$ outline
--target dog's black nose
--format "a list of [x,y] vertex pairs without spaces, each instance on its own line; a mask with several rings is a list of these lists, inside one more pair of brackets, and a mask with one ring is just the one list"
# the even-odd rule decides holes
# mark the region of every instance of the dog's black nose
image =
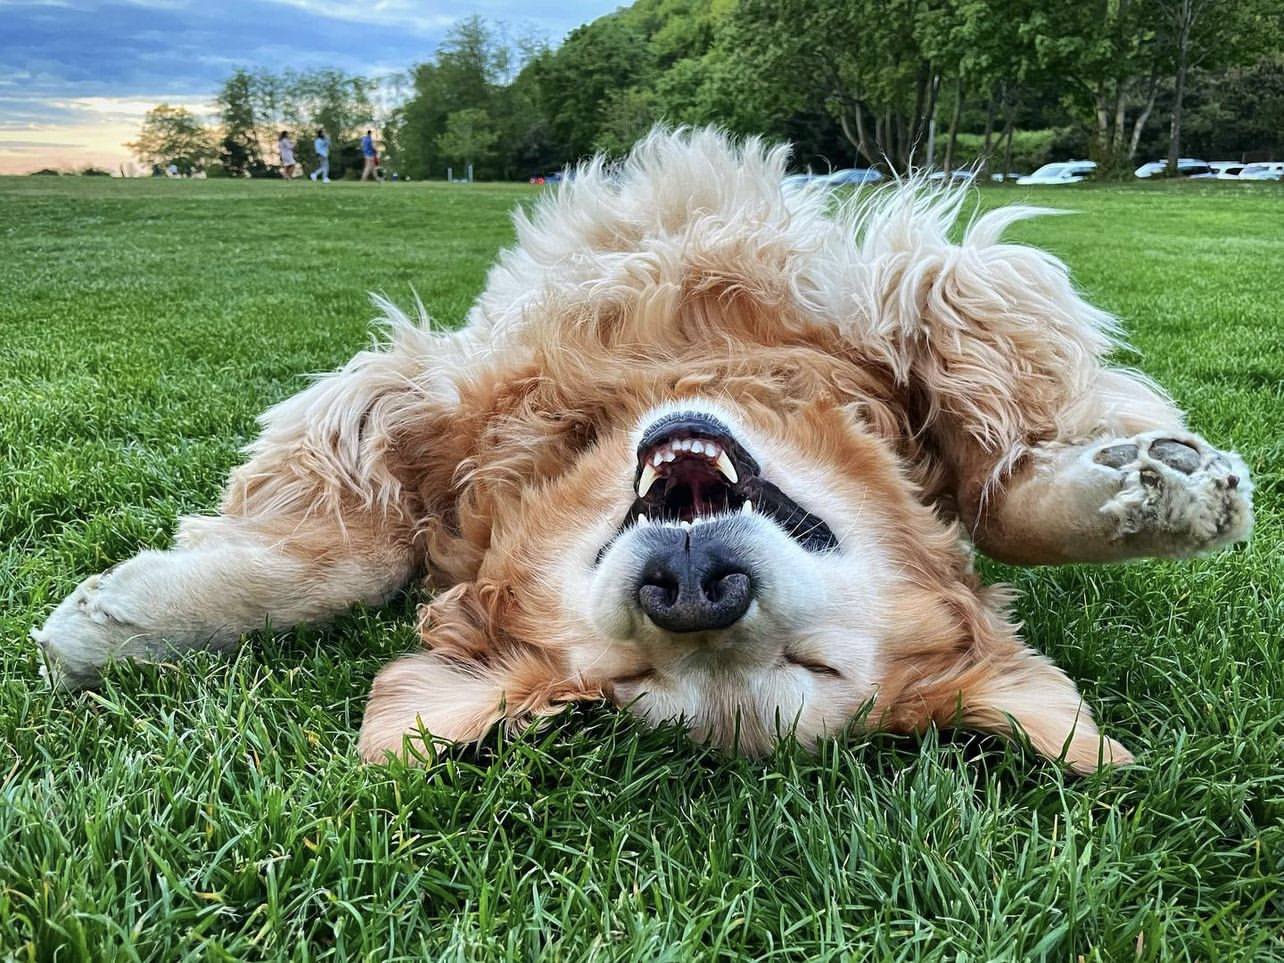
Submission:
[[638,599],[643,612],[659,627],[671,632],[684,633],[721,629],[732,625],[744,615],[754,596],[754,585],[748,567],[728,544],[714,534],[701,531],[706,525],[691,530],[669,529],[651,545],[638,590]]

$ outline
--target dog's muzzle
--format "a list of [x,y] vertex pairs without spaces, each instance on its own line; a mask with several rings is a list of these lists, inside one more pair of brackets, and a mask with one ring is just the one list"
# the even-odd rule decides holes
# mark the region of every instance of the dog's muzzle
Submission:
[[737,622],[747,611],[754,596],[754,580],[749,566],[720,534],[721,525],[714,523],[694,527],[654,526],[643,532],[646,555],[637,591],[638,606],[654,624],[668,632],[685,633],[725,629]]

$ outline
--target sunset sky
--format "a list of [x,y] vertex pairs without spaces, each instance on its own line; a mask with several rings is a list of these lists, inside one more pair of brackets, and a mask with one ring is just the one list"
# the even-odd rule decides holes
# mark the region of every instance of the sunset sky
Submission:
[[573,27],[617,8],[626,0],[484,0],[452,4],[441,0],[225,0],[215,3],[191,0],[0,0],[0,173],[21,173],[43,167],[78,169],[91,164],[115,171],[132,161],[122,143],[135,137],[144,111],[161,102],[185,106],[201,115],[213,114],[212,98],[222,79],[238,66],[301,70],[328,67],[374,76],[393,75],[430,56],[452,22],[476,14],[507,25],[515,35],[536,34],[556,43]]

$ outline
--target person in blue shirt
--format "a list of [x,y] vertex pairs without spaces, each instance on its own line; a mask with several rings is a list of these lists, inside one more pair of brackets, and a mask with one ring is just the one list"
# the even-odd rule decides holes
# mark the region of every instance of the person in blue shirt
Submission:
[[318,159],[318,167],[309,175],[314,182],[320,177],[324,183],[330,183],[329,168],[330,143],[324,129],[318,129],[314,143],[314,149]]
[[378,161],[372,130],[368,130],[361,141],[361,148],[364,160],[364,165],[361,180],[364,181],[376,176]]

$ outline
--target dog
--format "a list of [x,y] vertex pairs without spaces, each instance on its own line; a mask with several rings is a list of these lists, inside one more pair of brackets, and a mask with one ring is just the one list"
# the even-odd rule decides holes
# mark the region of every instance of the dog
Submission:
[[501,254],[461,331],[442,331],[382,300],[387,339],[264,414],[246,463],[232,472],[218,515],[182,519],[173,549],[145,552],[80,584],[33,635],[57,684],[92,685],[110,659],[156,659],[188,649],[231,649],[257,628],[325,622],[358,603],[376,607],[421,578],[437,594],[419,610],[423,648],[388,665],[375,678],[358,743],[363,760],[417,755],[426,743],[477,741],[495,725],[528,726],[578,700],[608,700],[655,724],[678,719],[696,739],[757,755],[788,737],[810,746],[853,725],[910,734],[938,724],[1015,736],[1078,773],[1133,760],[1121,743],[1101,735],[1072,681],[1018,637],[1005,587],[982,585],[972,568],[973,548],[1003,562],[1034,565],[1199,555],[1246,539],[1252,524],[1251,482],[1244,461],[1185,429],[1182,412],[1155,383],[1105,361],[1118,342],[1115,321],[1077,295],[1064,266],[1048,253],[1000,240],[1005,227],[1040,211],[1008,206],[975,219],[952,241],[966,193],[910,183],[842,204],[813,189],[782,189],[788,149],[705,130],[654,131],[617,167],[596,159],[516,219],[517,245]]

